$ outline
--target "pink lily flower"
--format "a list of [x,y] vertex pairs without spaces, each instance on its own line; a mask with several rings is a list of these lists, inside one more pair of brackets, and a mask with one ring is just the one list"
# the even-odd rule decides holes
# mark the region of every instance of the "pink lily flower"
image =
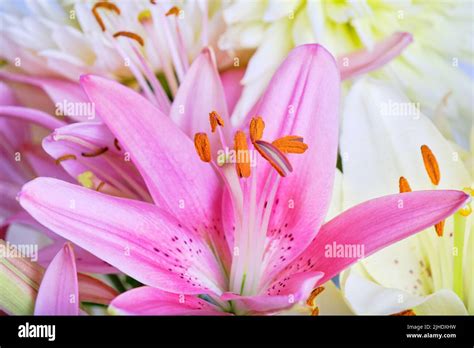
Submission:
[[[312,291],[358,260],[359,255],[345,255],[333,258],[326,256],[325,249],[334,244],[363,246],[366,256],[438,222],[454,212],[466,202],[468,196],[462,191],[420,191],[382,197],[360,204],[324,224],[331,195],[337,152],[339,87],[339,72],[333,57],[320,45],[304,45],[293,50],[277,71],[253,112],[242,129],[231,129],[224,91],[215,67],[205,64],[189,67],[189,80],[184,81],[167,116],[140,95],[112,81],[89,75],[82,77],[81,84],[100,117],[130,154],[152,197],[154,204],[109,195],[50,178],[38,178],[23,186],[18,198],[21,205],[43,225],[133,277],[145,285],[122,294],[111,303],[112,312],[128,314],[266,314],[281,311],[307,299],[309,307],[319,290]],[[248,156],[259,153],[255,167],[247,156],[234,162],[218,150],[229,150]]]

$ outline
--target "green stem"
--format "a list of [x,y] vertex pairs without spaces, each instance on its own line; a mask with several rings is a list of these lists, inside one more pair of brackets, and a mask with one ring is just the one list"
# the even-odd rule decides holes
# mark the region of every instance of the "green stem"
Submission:
[[454,255],[454,265],[453,288],[454,290],[461,300],[463,299],[463,276],[462,272],[463,262],[463,255],[464,237],[466,225],[466,218],[458,212],[454,214],[454,249],[458,251]]

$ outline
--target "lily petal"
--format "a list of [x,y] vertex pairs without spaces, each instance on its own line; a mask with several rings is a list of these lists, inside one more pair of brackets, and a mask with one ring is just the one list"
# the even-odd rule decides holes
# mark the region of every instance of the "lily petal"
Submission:
[[38,110],[16,106],[0,106],[0,116],[7,117],[14,119],[22,120],[36,124],[43,127],[47,129],[54,129],[65,125],[65,123],[48,114]]
[[242,93],[243,86],[240,82],[244,75],[246,69],[240,68],[232,68],[221,73],[220,76],[224,90],[225,94],[226,102],[229,114],[231,115]]
[[[76,263],[76,267],[79,272],[103,274],[108,274],[117,273],[117,269],[99,258],[80,247],[75,247]],[[43,267],[47,267],[54,258],[57,253],[62,247],[67,240],[55,235],[55,241],[51,244],[39,250],[38,261]]]
[[[223,129],[229,140],[230,132],[225,130],[230,130],[230,125],[224,90],[214,60],[213,53],[210,48],[205,48],[195,60],[186,74],[173,102],[170,113],[170,117],[179,127],[184,132],[192,139],[196,133],[201,132],[211,133],[211,127],[209,121],[209,113],[214,110],[220,115],[224,122],[225,127]],[[217,145],[218,137],[211,137],[211,145]]]
[[301,272],[275,281],[266,291],[264,294],[253,296],[243,296],[231,293],[226,293],[220,297],[224,300],[231,300],[242,304],[245,310],[255,313],[268,313],[283,310],[293,306],[296,303],[307,299],[317,283],[324,275],[322,272]]
[[337,62],[341,73],[341,79],[344,80],[355,77],[379,68],[399,55],[413,40],[412,34],[405,32],[396,32],[375,45],[371,50],[366,49],[349,54],[338,58]]
[[126,315],[218,315],[227,315],[222,311],[217,307],[208,302],[201,299],[197,296],[166,292],[152,287],[139,287],[126,292],[122,294],[112,301],[108,309],[111,314]]
[[78,275],[79,293],[80,301],[89,302],[107,305],[115,298],[120,294],[114,289],[100,280],[91,276],[85,274],[79,273]]
[[[193,141],[184,133],[166,116],[141,96],[116,82],[90,75],[81,77],[81,83],[90,99],[96,105],[96,111],[109,128],[117,137],[120,143],[130,154],[132,160],[142,175],[156,205],[170,212],[191,230],[196,230],[196,235],[211,241],[219,254],[228,255],[229,251],[218,223],[222,188],[220,180],[212,167],[200,160],[196,153]],[[229,259],[224,255],[221,259]]]
[[[451,190],[437,190],[435,191],[421,191],[385,196],[362,203],[346,211],[323,225],[320,231],[309,247],[289,266],[285,269],[284,274],[293,271],[300,271],[319,270],[325,273],[321,283],[330,279],[362,257],[366,257],[382,248],[407,237],[437,223],[452,214],[464,204],[470,197],[463,192]],[[342,256],[336,253],[335,248],[351,248],[351,252],[344,252]],[[361,253],[354,252],[356,247]]]
[[351,269],[343,285],[345,296],[356,314],[363,315],[388,315],[395,314],[410,309],[414,311],[416,315],[466,315],[467,311],[462,302],[456,294],[450,290],[442,289],[428,296],[415,296],[405,291],[393,288],[383,287],[363,277]]
[[83,121],[86,115],[78,114],[74,112],[74,108],[70,108],[64,109],[62,106],[66,103],[83,103],[87,102],[87,99],[79,84],[69,81],[59,79],[39,77],[33,77],[4,71],[0,71],[0,78],[15,82],[23,83],[43,89],[51,99],[56,106],[59,106],[59,110],[64,114],[78,121]]
[[48,267],[41,282],[35,304],[35,315],[79,315],[79,305],[78,284],[74,252],[70,243],[66,243],[61,251],[55,257]]
[[[91,184],[93,189],[100,189],[100,191],[119,196],[147,201],[152,200],[139,173],[131,161],[127,159],[127,155],[113,135],[103,123],[93,122],[80,122],[56,129],[52,134],[44,138],[42,144],[45,151],[72,176],[75,182],[84,172],[90,172],[94,175]],[[90,154],[103,152],[96,156]]]
[[174,218],[153,205],[137,201],[118,198],[50,178],[38,178],[25,185],[19,195],[20,204],[36,219],[54,232],[71,241],[141,282],[170,292],[183,292],[189,294],[212,292],[220,293],[225,287],[224,277],[215,257],[207,245]]
[[[255,115],[261,116],[265,122],[264,138],[274,140],[286,135],[295,135],[302,136],[309,149],[303,155],[292,155],[289,159],[293,167],[293,173],[282,179],[276,195],[273,215],[271,217],[268,230],[273,231],[269,238],[274,247],[266,254],[267,271],[267,280],[280,271],[288,263],[282,262],[282,257],[289,263],[308,246],[323,222],[329,206],[331,196],[337,156],[339,85],[339,74],[333,56],[321,46],[312,44],[297,47],[291,52],[275,74],[262,98],[255,108]],[[263,183],[268,179],[269,165],[258,171],[259,180]],[[288,237],[291,233],[294,238]]]

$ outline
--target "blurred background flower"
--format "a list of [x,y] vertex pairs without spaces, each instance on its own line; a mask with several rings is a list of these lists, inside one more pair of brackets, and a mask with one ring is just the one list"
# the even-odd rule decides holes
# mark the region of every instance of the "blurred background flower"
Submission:
[[[317,42],[328,48],[334,55],[343,59],[346,54],[362,48],[370,49],[379,41],[397,32],[410,32],[415,40],[399,57],[385,68],[378,71],[373,75],[387,79],[406,93],[412,100],[421,104],[422,111],[433,119],[444,135],[467,148],[472,120],[473,82],[461,69],[462,64],[473,64],[472,31],[473,2],[469,1],[364,1],[325,1],[307,0],[252,1],[236,0],[225,6],[224,15],[228,28],[219,41],[219,48],[229,50],[255,50],[242,81],[244,85],[243,97],[237,105],[234,113],[238,116],[247,112],[269,80],[273,72],[292,47],[306,43]],[[347,57],[346,64],[351,65],[351,59]]]

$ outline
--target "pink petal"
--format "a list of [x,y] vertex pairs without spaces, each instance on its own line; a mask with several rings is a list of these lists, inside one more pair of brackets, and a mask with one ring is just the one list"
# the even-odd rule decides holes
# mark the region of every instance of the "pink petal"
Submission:
[[73,248],[69,243],[66,243],[61,251],[57,255],[46,270],[40,286],[36,300],[34,315],[79,315],[79,309],[78,284]]
[[19,105],[18,101],[12,89],[6,84],[0,81],[0,105],[6,105],[15,106]]
[[153,205],[137,201],[119,198],[50,178],[38,178],[25,185],[19,195],[19,201],[23,208],[42,224],[56,233],[76,244],[141,282],[167,291],[188,293],[188,294],[212,292],[220,293],[225,286],[225,280],[220,267],[214,255],[207,245],[174,218]]
[[[75,247],[76,263],[77,270],[80,272],[103,274],[107,274],[118,273],[117,269],[113,267],[104,261],[80,247]],[[56,235],[55,236],[55,240],[52,244],[40,249],[38,255],[38,261],[43,267],[47,267],[54,258],[54,257],[64,244],[66,240]]]
[[[309,149],[303,154],[288,156],[294,171],[280,181],[268,230],[269,243],[275,246],[266,253],[267,272],[266,280],[270,279],[309,245],[322,224],[329,205],[337,157],[338,133],[339,75],[333,56],[321,46],[313,44],[300,46],[293,50],[274,75],[264,95],[256,107],[254,115],[260,115],[265,121],[264,139],[271,142],[284,135],[295,135],[303,137]],[[261,188],[268,179],[268,170],[272,170],[267,164],[265,170],[259,169],[258,174]]]
[[37,176],[41,176],[52,177],[63,180],[67,181],[71,181],[70,177],[63,168],[55,164],[55,161],[42,150],[39,146],[31,144],[25,144],[22,149],[23,156],[27,159],[28,163],[32,168],[34,172]]
[[[326,273],[319,283],[321,284],[330,279],[362,257],[366,257],[383,248],[437,223],[449,216],[466,203],[469,198],[464,192],[451,190],[437,190],[435,191],[420,191],[386,196],[364,202],[346,211],[323,225],[320,231],[309,247],[279,276],[283,277],[296,271],[301,272],[313,270],[318,270]],[[363,255],[347,255],[348,253],[341,255],[336,254],[334,249],[338,247],[349,248],[354,251],[363,250]]]
[[0,106],[0,117],[6,117],[17,120],[20,120],[36,124],[43,127],[47,129],[54,129],[65,125],[66,123],[58,119],[53,116],[38,110],[27,108],[15,106]]
[[16,196],[20,189],[22,185],[14,184],[8,182],[0,181],[0,239],[4,239],[9,225],[12,223],[9,220],[9,218],[17,213],[22,210],[17,201],[16,200]]
[[139,287],[126,292],[122,294],[112,301],[108,310],[115,314],[128,315],[220,315],[226,315],[226,313],[221,311],[220,308],[215,306],[208,302],[201,299],[197,296],[166,292],[152,287]]
[[243,90],[243,86],[240,82],[245,74],[245,68],[233,68],[225,71],[220,74],[220,76],[224,90],[226,101],[227,106],[229,114],[232,115],[233,110],[239,99]]
[[[209,48],[205,48],[195,60],[187,72],[174,100],[170,113],[171,119],[192,139],[197,132],[203,132],[211,134],[211,127],[209,121],[209,113],[214,110],[223,118],[225,126],[223,130],[229,140],[230,138],[230,125],[224,90],[213,58],[213,53]],[[216,136],[210,138],[212,149],[217,149],[218,137]]]
[[211,241],[223,259],[228,259],[229,251],[223,238],[219,221],[220,202],[222,189],[220,180],[209,164],[202,162],[196,153],[193,141],[184,133],[166,116],[141,96],[129,89],[113,81],[90,75],[81,77],[81,83],[90,99],[96,105],[96,111],[105,123],[115,135],[125,150],[129,152],[132,160],[144,179],[156,205],[171,213],[191,230]]
[[395,58],[400,55],[403,50],[414,40],[411,34],[406,32],[397,32],[379,42],[370,50],[366,49],[352,53],[346,56],[338,57],[337,63],[341,73],[341,79],[344,80],[378,69]]
[[[56,129],[55,132],[43,139],[43,149],[54,159],[59,159],[66,155],[74,155],[76,159],[69,159],[59,162],[61,166],[68,172],[75,182],[80,174],[90,170],[96,178],[95,187],[98,188],[103,183],[100,190],[107,193],[147,201],[151,201],[148,191],[139,173],[131,161],[127,161],[125,151],[115,140],[114,136],[103,123],[93,122],[80,122]],[[86,156],[101,149],[107,149],[100,156]]]
[[[70,103],[83,103],[87,102],[87,99],[79,84],[69,81],[60,79],[39,77],[33,77],[4,71],[0,71],[0,78],[2,78],[10,81],[23,83],[41,88],[47,93],[55,105],[63,106],[65,102]],[[63,113],[78,121],[85,120],[88,115],[76,114],[73,108],[70,110],[60,107]]]
[[92,277],[88,275],[79,273],[78,278],[79,291],[80,301],[96,303],[107,305],[116,297],[120,294],[117,291],[97,278]]
[[298,302],[305,301],[309,296],[311,292],[315,287],[317,283],[324,275],[322,272],[302,272],[283,278],[277,280],[266,290],[264,294],[252,296],[243,296],[230,293],[225,293],[220,298],[224,300],[232,300],[241,303],[240,307],[245,309],[254,314],[269,313],[286,309],[293,306]]

